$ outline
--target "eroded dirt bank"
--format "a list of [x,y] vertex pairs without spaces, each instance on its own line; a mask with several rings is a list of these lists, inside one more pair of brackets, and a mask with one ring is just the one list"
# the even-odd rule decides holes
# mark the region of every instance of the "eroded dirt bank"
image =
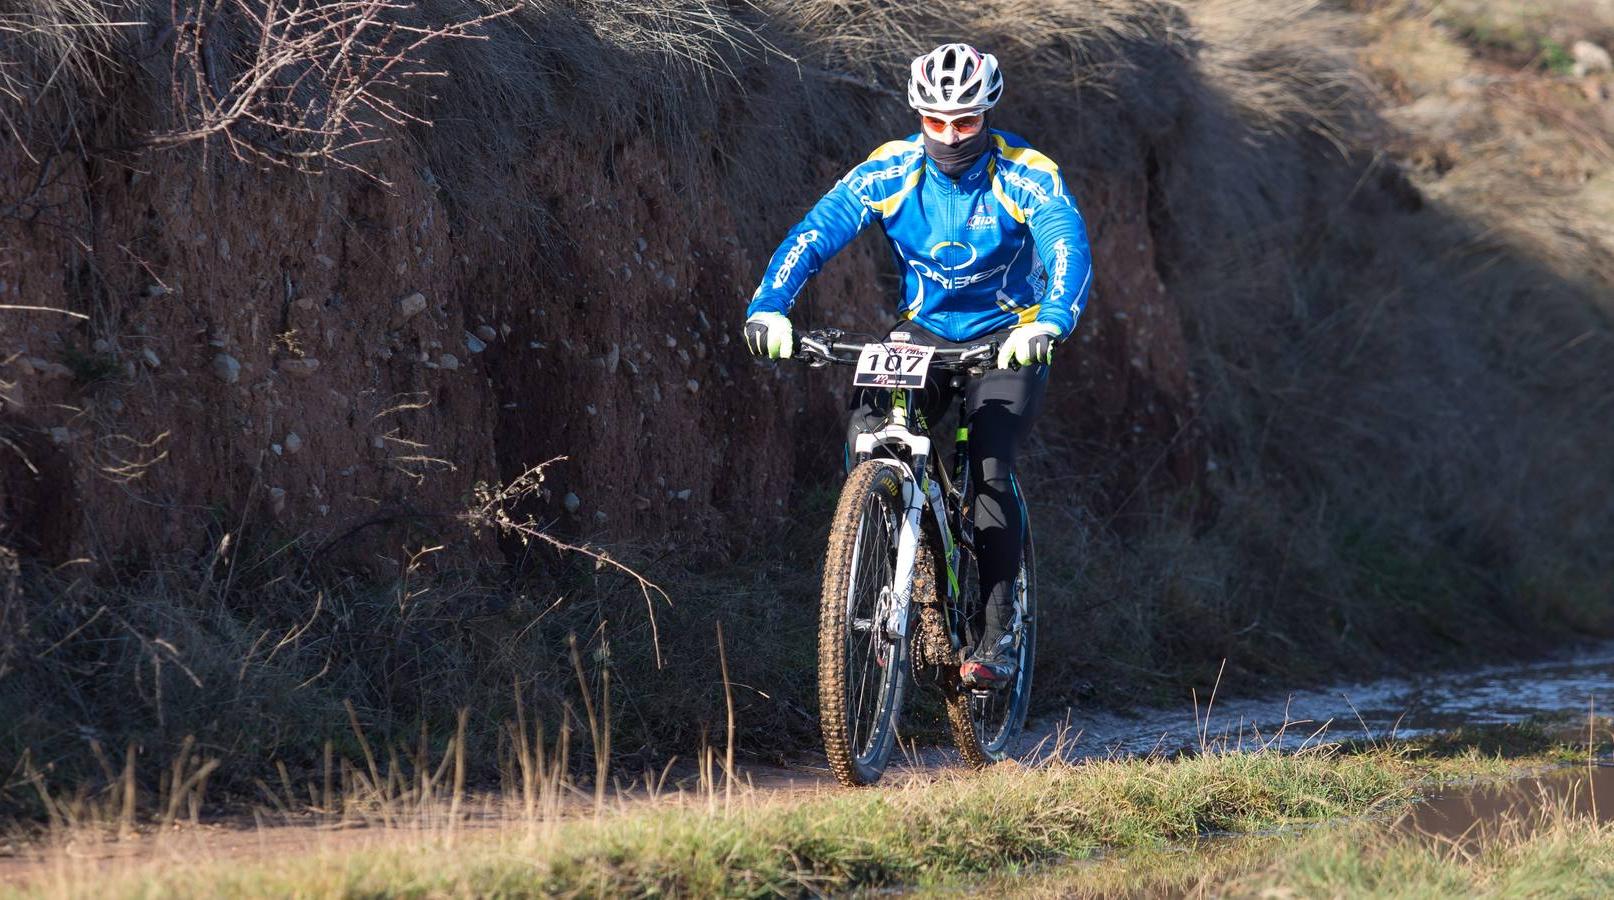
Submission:
[[[855,155],[777,151],[778,191],[737,202],[715,165],[679,166],[656,138],[567,130],[565,139],[523,148],[496,187],[509,202],[480,209],[439,182],[430,153],[395,145],[364,164],[372,175],[265,172],[193,149],[138,152],[111,159],[29,161],[23,146],[9,148],[3,192],[35,215],[7,220],[6,297],[85,315],[8,311],[0,324],[6,354],[7,542],[51,562],[206,551],[219,532],[247,518],[318,543],[369,523],[424,523],[465,510],[474,484],[510,478],[556,455],[571,459],[553,471],[542,515],[565,530],[621,540],[706,535],[710,544],[772,527],[798,478],[798,453],[831,457],[839,384],[753,364],[733,336],[773,236]],[[1178,310],[1157,276],[1143,161],[1150,151],[1140,137],[1120,163],[1096,172],[1070,152],[1070,179],[1095,236],[1098,298],[1074,365],[1061,370],[1060,409],[1096,441],[1113,446],[1178,439],[1178,474],[1191,480],[1194,440],[1181,435],[1194,410]],[[800,319],[875,328],[892,314],[874,238],[853,247],[822,276]],[[780,85],[782,91],[827,91],[836,103],[869,103],[855,88]],[[134,123],[96,135],[105,144],[125,144],[139,132]],[[727,127],[756,128],[736,109]],[[770,153],[766,132],[748,151]]]

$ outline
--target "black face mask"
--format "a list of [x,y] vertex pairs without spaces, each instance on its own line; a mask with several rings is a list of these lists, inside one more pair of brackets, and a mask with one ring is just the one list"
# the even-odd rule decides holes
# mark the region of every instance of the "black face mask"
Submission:
[[950,145],[931,138],[928,134],[924,134],[924,144],[926,153],[948,177],[956,179],[970,169],[991,144],[991,136],[983,121],[981,129],[975,134]]

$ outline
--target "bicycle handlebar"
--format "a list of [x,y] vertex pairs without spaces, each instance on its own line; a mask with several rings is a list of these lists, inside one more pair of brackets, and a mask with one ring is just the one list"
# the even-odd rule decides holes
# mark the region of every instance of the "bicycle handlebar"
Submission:
[[[793,336],[795,356],[813,366],[832,365],[856,365],[868,343],[882,343],[885,339],[870,336],[863,340],[847,341],[841,339],[849,337],[863,337],[832,328],[804,332]],[[961,372],[978,372],[995,366],[1000,345],[998,341],[986,341],[964,347],[954,348],[934,348],[930,364],[932,369]]]

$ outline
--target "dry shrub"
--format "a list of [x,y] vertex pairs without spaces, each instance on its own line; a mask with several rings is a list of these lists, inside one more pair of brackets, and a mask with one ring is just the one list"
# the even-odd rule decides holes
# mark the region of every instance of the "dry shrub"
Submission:
[[[126,19],[124,6],[91,0],[5,0],[0,3],[0,131],[41,167],[34,192],[53,178],[52,161],[91,128],[91,112],[105,96],[106,83],[130,62],[130,32],[140,25],[137,17]],[[7,197],[3,209],[9,215],[26,209],[28,197]]]
[[152,137],[162,147],[198,141],[222,144],[240,161],[283,165],[316,173],[328,167],[364,168],[353,160],[358,150],[382,142],[399,127],[428,123],[412,110],[408,97],[448,74],[425,64],[432,45],[446,41],[483,38],[486,23],[514,12],[516,8],[439,23],[422,21],[413,2],[394,0],[190,0],[172,5],[172,106],[177,123]]

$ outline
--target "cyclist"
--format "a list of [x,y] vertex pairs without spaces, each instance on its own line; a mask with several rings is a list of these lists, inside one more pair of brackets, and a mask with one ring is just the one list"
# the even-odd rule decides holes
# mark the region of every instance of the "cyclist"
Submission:
[[[902,276],[901,316],[889,338],[951,348],[997,338],[1002,343],[995,369],[969,383],[966,394],[974,500],[975,545],[985,609],[982,638],[960,669],[966,685],[999,688],[1015,676],[1010,626],[1014,585],[1024,542],[1022,508],[1014,467],[1016,449],[1039,411],[1055,343],[1069,336],[1086,301],[1092,278],[1091,255],[1083,221],[1055,164],[1016,135],[986,127],[986,114],[1003,95],[1003,79],[994,56],[951,42],[912,60],[907,102],[920,116],[920,132],[882,145],[831,188],[795,226],[775,252],[747,309],[746,344],[754,355],[780,359],[792,354],[791,307],[808,279],[869,224],[880,223]],[[860,431],[879,429],[886,419],[887,392],[866,390],[854,397],[847,446]],[[949,388],[939,381],[926,385],[926,415],[933,419],[947,408]]]

